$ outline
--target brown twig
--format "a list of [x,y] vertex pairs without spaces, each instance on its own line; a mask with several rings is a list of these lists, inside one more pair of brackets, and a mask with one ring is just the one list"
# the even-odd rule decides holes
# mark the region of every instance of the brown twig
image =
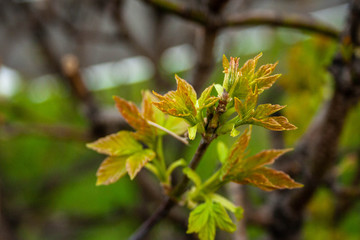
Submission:
[[337,29],[313,17],[301,14],[293,13],[280,13],[272,10],[252,11],[243,13],[240,15],[236,15],[222,18],[222,17],[214,15],[206,15],[203,11],[192,9],[184,5],[163,0],[142,0],[142,1],[150,4],[164,11],[201,25],[206,26],[212,26],[217,28],[240,27],[264,25],[276,26],[309,31],[329,37],[335,40],[339,40],[340,33]]
[[360,154],[359,149],[356,154],[357,166],[355,170],[355,175],[353,179],[348,187],[337,187],[335,186],[331,189],[333,190],[336,197],[335,209],[332,223],[334,227],[338,226],[356,203],[360,197]]
[[229,27],[240,27],[253,26],[266,25],[296,29],[303,30],[329,37],[335,40],[339,40],[340,33],[337,29],[313,17],[295,13],[282,13],[269,10],[255,10],[257,11],[252,11],[233,16],[226,17],[215,26],[220,28]]

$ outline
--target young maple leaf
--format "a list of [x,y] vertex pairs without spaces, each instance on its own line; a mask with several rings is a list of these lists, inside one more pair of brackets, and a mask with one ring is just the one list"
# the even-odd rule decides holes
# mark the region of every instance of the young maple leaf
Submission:
[[159,98],[160,102],[154,102],[153,104],[159,109],[164,112],[173,116],[184,118],[188,121],[193,125],[197,123],[196,119],[197,111],[195,106],[197,99],[197,95],[193,87],[184,80],[176,75],[175,76],[177,83],[177,91],[170,91],[163,96],[153,91],[154,94]]
[[154,128],[150,126],[137,107],[134,103],[125,100],[115,95],[114,99],[116,103],[116,105],[119,111],[128,124],[136,130],[136,133],[134,134],[135,138],[151,146],[155,141],[155,132]]
[[193,87],[184,80],[176,75],[175,76],[177,83],[177,91],[170,91],[163,96],[153,91],[160,101],[152,103],[163,112],[176,117],[185,119],[189,122],[190,126],[188,129],[190,139],[193,140],[197,132],[204,133],[204,124],[203,120],[206,116],[206,111],[202,111],[216,104],[220,97],[211,96],[211,93],[214,87],[213,85],[210,86],[203,91],[199,99],[197,101],[197,95]]
[[262,66],[255,72],[256,65],[259,59],[262,55],[262,52],[252,59],[250,59],[239,69],[239,58],[235,58],[231,57],[229,62],[225,56],[223,56],[223,65],[225,74],[223,84],[224,89],[229,93],[230,97],[236,97],[240,99],[245,99],[248,94],[250,90],[257,88],[259,94],[265,90],[271,87],[275,82],[281,75],[279,74],[271,75],[275,68],[278,63],[272,64],[267,64]]
[[233,145],[228,158],[221,168],[221,179],[224,181],[231,181],[242,184],[250,184],[267,191],[278,189],[290,188],[298,188],[303,186],[301,184],[297,183],[286,174],[286,173],[265,167],[267,165],[274,163],[275,160],[283,154],[291,150],[290,149],[276,150],[275,149],[269,150],[265,150],[251,157],[247,157],[245,151],[249,143],[251,128],[248,129],[242,134],[234,145]]
[[229,92],[229,96],[233,98],[233,104],[228,105],[233,106],[238,114],[238,120],[231,122],[232,126],[225,126],[218,132],[225,132],[232,128],[231,132],[231,136],[235,136],[239,133],[236,129],[239,125],[248,124],[258,125],[274,131],[293,130],[297,128],[289,122],[285,116],[269,116],[272,114],[284,108],[285,106],[266,104],[257,105],[259,96],[264,90],[270,88],[280,76],[280,74],[271,75],[278,63],[263,65],[256,72],[255,70],[258,59],[262,56],[261,52],[259,55],[249,60],[239,69],[239,58],[230,58],[230,63],[224,55],[223,60],[224,71],[225,75],[223,85],[224,89]]
[[[145,120],[153,122],[166,129],[174,134],[178,135],[182,135],[186,130],[188,128],[188,124],[183,119],[171,116],[162,112],[153,104],[159,100],[149,91],[147,90],[143,92],[142,109],[142,115]],[[158,128],[155,128],[156,135],[163,135],[167,133]]]
[[129,125],[133,127],[136,131],[135,138],[143,142],[149,146],[155,145],[156,136],[165,134],[165,132],[160,130],[149,123],[149,121],[157,124],[178,136],[186,132],[187,126],[186,122],[180,119],[169,116],[158,110],[153,104],[156,100],[155,96],[148,91],[144,91],[143,94],[142,108],[141,112],[134,103],[125,100],[119,97],[115,96],[114,99],[116,103],[117,108]]
[[199,239],[202,240],[211,240],[215,239],[216,227],[217,227],[225,231],[232,232],[236,231],[236,225],[232,221],[225,209],[222,205],[216,202],[210,201],[212,200],[207,200],[206,202],[199,205],[190,213],[187,233],[198,233]]
[[117,133],[109,135],[87,144],[87,147],[103,154],[109,155],[109,157],[104,160],[100,166],[97,173],[97,181],[96,185],[107,185],[115,182],[127,173],[128,173],[132,180],[142,168],[150,161],[155,158],[156,155],[154,151],[150,149],[144,149],[142,145],[134,139],[134,133],[127,131],[121,131]]
[[267,104],[261,104],[256,107],[258,95],[256,91],[254,94],[248,94],[244,104],[243,102],[237,98],[235,98],[235,108],[239,116],[239,120],[238,124],[249,124],[258,125],[266,128],[270,130],[278,131],[289,130],[293,130],[297,128],[288,121],[286,117],[282,116],[278,116],[272,117],[270,115],[281,110],[286,106]]

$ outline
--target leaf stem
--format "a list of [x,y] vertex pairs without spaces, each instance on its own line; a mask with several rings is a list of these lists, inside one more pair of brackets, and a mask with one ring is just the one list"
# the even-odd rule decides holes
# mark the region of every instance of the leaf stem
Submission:
[[216,192],[220,187],[227,183],[228,182],[222,181],[220,179],[220,174],[221,174],[220,170],[218,170],[208,179],[207,179],[205,183],[204,182],[198,190],[192,195],[192,200],[198,201],[202,199],[203,199],[204,194],[206,197],[207,193],[209,193]]
[[159,177],[161,182],[164,183],[169,184],[166,172],[166,165],[163,152],[162,143],[162,136],[158,136],[160,137],[157,137],[156,150],[157,158],[155,159],[159,161],[153,162],[155,163],[159,173]]
[[187,139],[184,138],[177,135],[173,132],[163,127],[158,124],[148,120],[147,121],[148,124],[157,128],[167,133],[176,139],[183,143],[187,145],[189,144],[187,140]]

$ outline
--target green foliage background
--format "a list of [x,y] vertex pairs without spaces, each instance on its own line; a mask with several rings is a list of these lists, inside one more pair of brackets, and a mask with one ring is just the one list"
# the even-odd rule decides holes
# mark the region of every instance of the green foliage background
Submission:
[[[22,239],[29,240],[51,239],[70,239],[89,240],[126,239],[143,220],[133,216],[139,206],[147,204],[136,184],[127,177],[112,185],[96,187],[95,171],[104,157],[84,147],[85,141],[63,138],[54,138],[32,128],[32,126],[47,124],[60,124],[76,129],[81,135],[87,131],[89,124],[67,90],[57,83],[46,90],[52,93],[47,100],[39,103],[29,100],[28,82],[23,78],[21,90],[9,98],[4,97],[0,98],[0,170],[2,184],[10,197],[5,200],[9,207],[8,212],[16,213],[28,211],[28,217],[32,221],[21,221],[25,224],[19,226]],[[286,147],[292,147],[308,127],[312,118],[319,108],[320,104],[331,95],[333,82],[326,68],[330,62],[338,46],[329,40],[321,37],[302,37],[292,45],[276,36],[258,64],[280,60],[276,71],[284,74],[272,89],[262,95],[260,102],[272,102],[287,106],[283,114],[299,129],[286,133]],[[335,203],[333,194],[328,189],[321,189],[308,207],[307,217],[304,230],[305,240],[326,239],[341,239],[354,240],[360,237],[360,200],[338,228],[333,228],[330,221]],[[355,166],[360,163],[347,154],[353,152],[360,145],[360,110],[358,106],[349,117],[342,137],[341,152],[338,163],[338,177],[344,186],[351,180]],[[95,91],[96,97],[104,108],[114,108],[112,95],[117,95],[128,100],[139,102],[141,97],[140,91],[146,88],[157,89],[150,78],[139,83],[125,84],[109,89]],[[254,127],[250,148],[250,155],[270,146],[269,131],[259,127]],[[188,161],[195,151],[197,139],[188,147],[177,149],[174,140],[168,140],[165,154],[175,159],[183,157]],[[198,169],[198,173],[203,177],[208,177],[216,167],[216,148],[212,147],[206,154]],[[151,239],[164,239],[174,231],[185,231],[180,228],[169,227],[167,222],[160,224],[153,233]],[[52,234],[42,232],[44,218],[51,228],[51,224],[63,224],[63,232]],[[256,54],[246,55],[235,44],[233,49],[227,49],[225,55],[240,56],[243,61]],[[223,79],[221,61],[218,61],[210,82],[221,83]],[[266,195],[256,188],[250,188],[252,201],[259,205]],[[263,230],[256,227],[249,227],[248,232],[250,239],[257,239],[262,236]],[[26,130],[19,132],[4,129],[8,123]],[[230,145],[234,139],[224,136],[219,139]],[[68,224],[76,224],[76,231],[66,231]],[[168,80],[174,85],[173,73],[168,72]],[[186,79],[187,70],[178,74]],[[149,205],[149,211],[154,210],[154,205]]]

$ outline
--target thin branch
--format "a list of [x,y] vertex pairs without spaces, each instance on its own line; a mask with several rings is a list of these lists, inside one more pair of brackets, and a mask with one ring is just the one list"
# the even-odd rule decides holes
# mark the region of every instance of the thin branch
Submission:
[[142,1],[162,10],[180,17],[186,20],[205,26],[211,26],[216,28],[239,27],[253,26],[266,25],[282,27],[304,30],[323,35],[338,41],[340,35],[340,31],[333,27],[311,16],[294,13],[282,13],[270,10],[259,10],[242,13],[238,15],[222,18],[215,15],[207,15],[201,11],[193,9],[181,4],[160,0],[142,0]]
[[334,227],[338,226],[358,201],[360,197],[360,154],[359,150],[356,154],[357,165],[355,175],[352,181],[351,182],[350,186],[346,187],[338,187],[335,185],[332,189],[334,192],[336,196],[336,201],[335,210],[333,216],[333,225]]
[[197,23],[201,25],[206,25],[208,21],[206,20],[208,19],[207,15],[203,12],[199,10],[191,8],[188,6],[184,4],[182,4],[171,2],[164,0],[142,0],[143,2],[151,5],[163,11],[168,13],[173,14],[187,20]]
[[[130,240],[139,240],[143,239],[158,222],[166,216],[169,212],[176,204],[176,199],[182,195],[185,191],[189,180],[184,174],[183,177],[179,184],[177,185],[171,193],[171,198],[166,196],[159,208],[155,211],[153,215],[142,224],[130,238]],[[208,141],[202,139],[192,160],[189,164],[189,168],[196,169],[196,168],[205,152],[212,140]]]
[[338,41],[341,32],[332,26],[325,23],[311,16],[302,14],[292,13],[282,13],[274,11],[268,10],[253,10],[255,11],[246,12],[235,16],[231,16],[224,19],[215,26],[220,28],[229,27],[244,27],[251,26],[266,25],[296,29],[303,30],[323,35]]

